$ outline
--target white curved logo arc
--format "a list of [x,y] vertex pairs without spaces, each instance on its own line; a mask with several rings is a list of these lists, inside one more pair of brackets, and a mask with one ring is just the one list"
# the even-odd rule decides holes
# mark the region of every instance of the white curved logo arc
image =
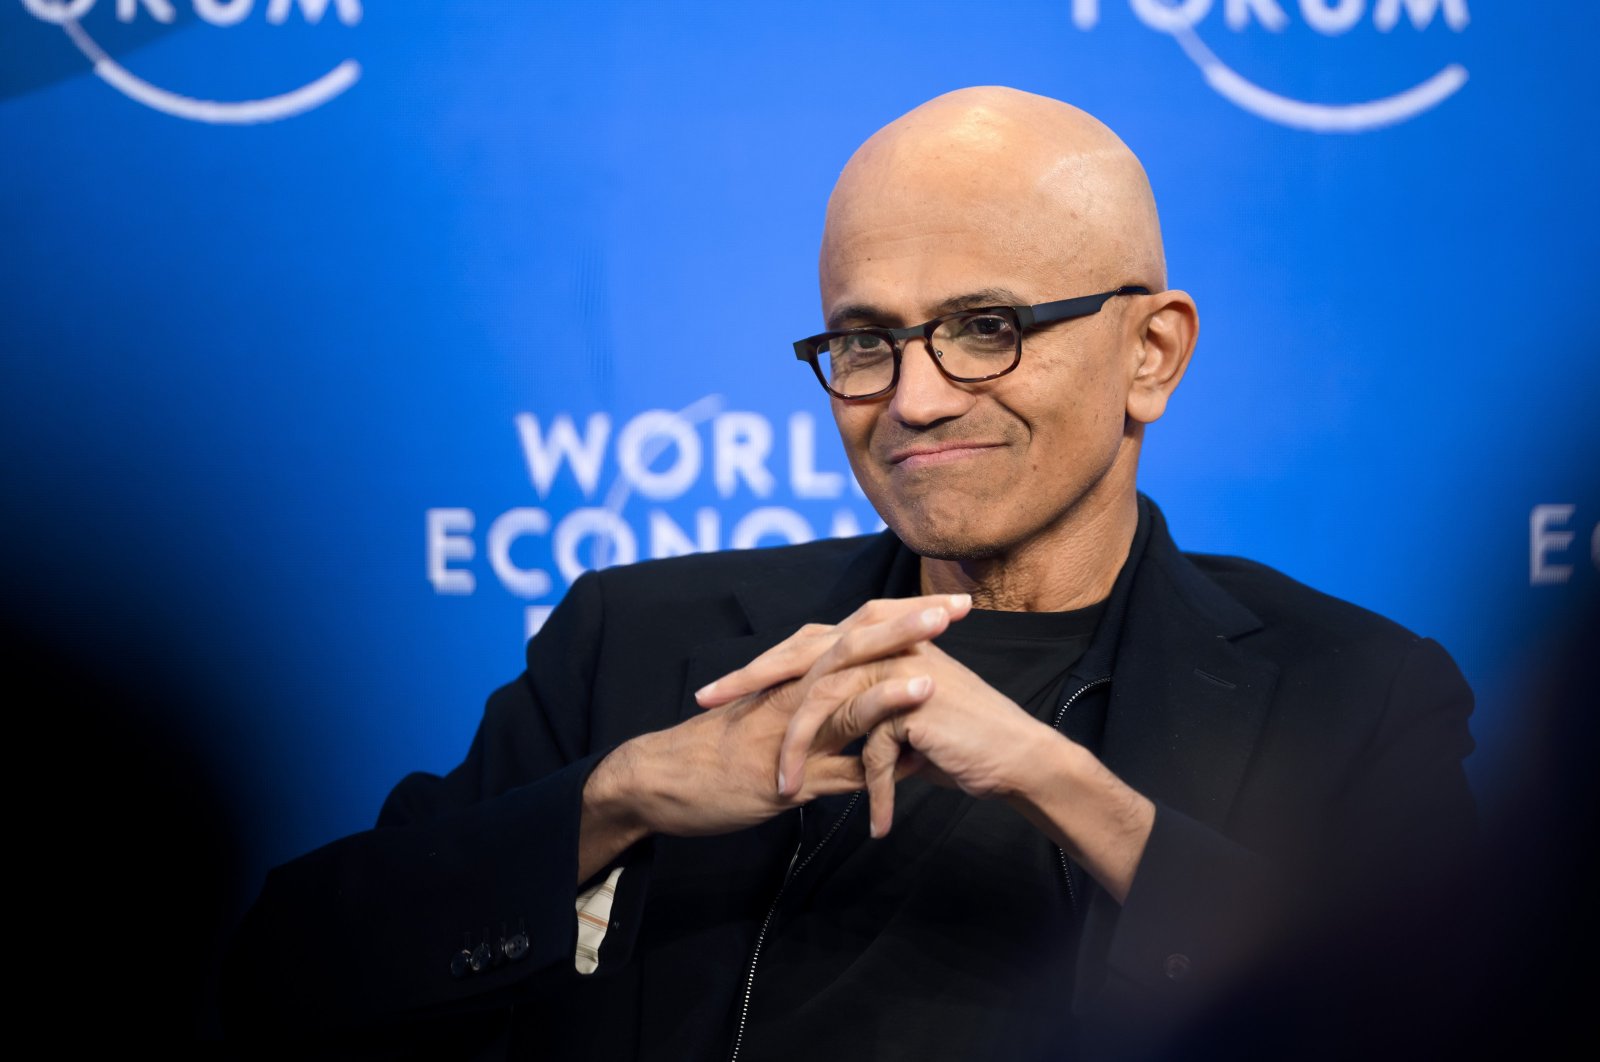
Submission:
[[[673,416],[691,425],[697,425],[712,419],[723,410],[724,400],[721,394],[708,394],[679,410]],[[620,520],[632,488],[627,476],[619,476],[605,497],[604,508]],[[641,450],[640,464],[646,468],[665,450],[669,440],[664,437],[657,437]],[[611,550],[613,543],[606,538],[597,542],[594,567],[599,568],[608,567],[612,563]]]
[[260,99],[237,101],[201,100],[171,92],[137,77],[110,57],[75,20],[62,21],[63,29],[74,44],[91,63],[94,73],[109,85],[141,104],[175,117],[211,124],[258,124],[289,118],[322,105],[346,90],[360,78],[360,63],[347,59],[317,79],[287,93]]
[[1247,112],[1288,127],[1323,133],[1349,133],[1362,132],[1404,122],[1440,104],[1460,89],[1468,79],[1468,71],[1459,64],[1451,64],[1408,90],[1380,99],[1350,104],[1316,104],[1285,97],[1258,86],[1230,68],[1189,28],[1185,27],[1169,31],[1215,91]]

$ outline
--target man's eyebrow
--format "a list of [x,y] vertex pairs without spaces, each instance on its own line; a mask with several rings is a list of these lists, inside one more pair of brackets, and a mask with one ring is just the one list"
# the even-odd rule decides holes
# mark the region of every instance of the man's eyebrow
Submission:
[[869,304],[859,303],[839,307],[827,318],[826,325],[828,330],[837,330],[848,326],[856,328],[865,324],[894,327],[900,323],[897,315],[887,313]]
[[[1020,295],[1006,288],[984,288],[945,299],[931,307],[933,317],[969,308],[1026,304]],[[883,310],[870,304],[858,303],[838,307],[827,319],[827,329],[834,330],[849,326],[856,327],[862,326],[899,327],[904,323],[900,315]]]
[[936,316],[960,310],[978,307],[1024,305],[1025,301],[1020,295],[1008,289],[1000,288],[986,288],[947,299],[933,307]]

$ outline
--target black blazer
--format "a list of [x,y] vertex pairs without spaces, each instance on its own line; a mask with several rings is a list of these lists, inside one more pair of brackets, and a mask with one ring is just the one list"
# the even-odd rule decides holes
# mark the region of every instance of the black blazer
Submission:
[[[797,834],[792,814],[722,838],[655,838],[629,851],[597,975],[574,972],[576,841],[582,786],[593,765],[619,742],[698,712],[691,692],[813,621],[836,622],[881,591],[901,543],[889,534],[650,562],[581,576],[528,648],[526,673],[492,695],[466,760],[445,777],[411,774],[390,793],[375,829],[340,840],[274,870],[239,933],[224,983],[225,1026],[240,1044],[300,1035],[327,1049],[494,1057],[507,1051],[543,1058],[725,1058],[733,1004],[759,923],[782,877]],[[1082,1020],[1081,1055],[1150,1055],[1197,1044],[1198,1029],[1226,1029],[1267,987],[1279,1016],[1327,997],[1351,1019],[1350,955],[1393,957],[1391,949],[1340,950],[1338,944],[1405,925],[1467,844],[1474,811],[1460,762],[1472,747],[1466,724],[1472,694],[1444,650],[1388,621],[1246,560],[1179,553],[1157,508],[1141,497],[1140,532],[1093,644],[1075,671],[1108,700],[1101,759],[1158,806],[1156,824],[1125,906],[1095,889],[1089,900],[1071,1006]],[[1318,973],[1292,998],[1282,987],[1306,971],[1307,955]]]

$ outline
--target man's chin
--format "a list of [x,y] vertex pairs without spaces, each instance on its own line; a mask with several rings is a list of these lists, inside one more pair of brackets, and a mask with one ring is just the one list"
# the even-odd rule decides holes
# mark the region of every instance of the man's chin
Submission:
[[943,561],[966,562],[984,561],[1000,556],[1004,551],[1002,547],[989,539],[962,529],[932,527],[925,524],[908,524],[903,527],[891,522],[890,527],[910,550],[923,558]]

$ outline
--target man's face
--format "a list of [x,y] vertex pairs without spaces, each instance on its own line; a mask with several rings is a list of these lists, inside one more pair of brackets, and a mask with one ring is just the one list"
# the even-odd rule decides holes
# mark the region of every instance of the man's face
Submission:
[[[905,344],[898,387],[887,399],[833,402],[833,412],[856,477],[888,526],[916,552],[925,557],[964,561],[1011,554],[1060,529],[1079,502],[1108,474],[1125,446],[1125,415],[1131,363],[1125,299],[1112,299],[1097,315],[1046,326],[1025,335],[1021,362],[1011,374],[985,383],[955,385],[940,375],[920,338]],[[829,328],[914,325],[955,309],[977,305],[1034,304],[1107,290],[1129,281],[1084,253],[1082,263],[1063,263],[1064,233],[1026,224],[1027,210],[953,202],[930,209],[927,200],[911,210],[885,205],[853,204],[830,219],[822,266],[823,302]]]

